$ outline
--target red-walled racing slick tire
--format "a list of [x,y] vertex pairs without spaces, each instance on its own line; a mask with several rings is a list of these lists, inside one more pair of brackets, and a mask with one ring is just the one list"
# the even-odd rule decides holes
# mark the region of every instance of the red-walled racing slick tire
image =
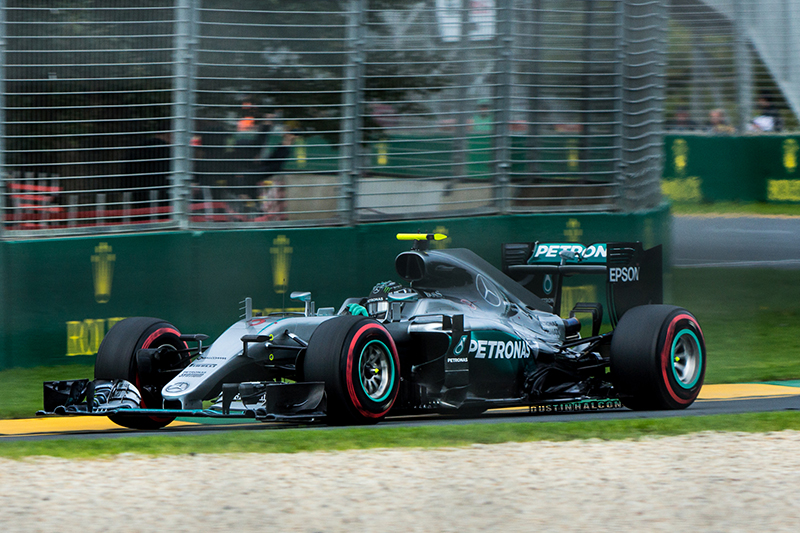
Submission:
[[624,314],[614,332],[611,344],[611,378],[621,401],[625,406],[635,410],[684,409],[695,401],[703,384],[706,365],[706,353],[703,333],[695,317],[685,309],[666,305],[648,305],[633,308]]
[[[136,356],[139,349],[155,349],[167,345],[177,350],[159,361],[163,365],[173,365],[182,359],[178,350],[184,350],[188,347],[180,338],[180,332],[171,324],[158,318],[142,317],[133,317],[121,321],[113,326],[100,345],[95,364],[95,380],[111,380],[124,379],[135,385],[142,396],[142,408],[162,408],[161,388],[171,379],[166,375],[159,375],[154,369],[146,374],[139,371]],[[139,416],[117,414],[108,416],[110,420],[119,425],[134,429],[159,429],[171,423],[176,417]],[[188,364],[188,359],[183,365]]]
[[360,316],[344,316],[331,319],[321,324],[310,338],[304,361],[304,381],[324,381],[327,395],[327,422],[336,424],[355,423],[365,424],[376,423],[385,417],[397,398],[400,379],[400,366],[397,349],[391,335],[379,322]]

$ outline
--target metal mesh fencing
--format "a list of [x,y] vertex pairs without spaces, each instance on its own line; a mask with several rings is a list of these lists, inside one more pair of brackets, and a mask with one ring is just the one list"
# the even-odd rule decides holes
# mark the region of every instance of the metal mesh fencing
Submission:
[[797,117],[800,110],[800,4],[793,0],[669,0],[668,11],[669,19],[667,85],[665,112],[667,131],[702,132],[710,134],[744,134],[795,131],[800,127]]
[[5,227],[20,232],[42,230],[76,233],[110,228],[121,223],[156,225],[171,224],[171,169],[173,141],[174,11],[171,1],[110,2],[61,2],[28,0],[24,2],[7,2],[3,9],[5,49],[3,55],[4,102],[3,111]]
[[0,0],[5,47],[0,51],[4,96],[2,107],[4,238],[174,228],[282,227],[499,213],[611,211],[651,207],[659,202],[661,108],[663,103],[663,44],[666,21],[661,0],[343,0],[320,2],[308,0]]

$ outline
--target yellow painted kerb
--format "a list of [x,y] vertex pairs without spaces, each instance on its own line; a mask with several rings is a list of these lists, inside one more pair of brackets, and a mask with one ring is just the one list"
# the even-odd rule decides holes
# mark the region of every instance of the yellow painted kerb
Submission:
[[[83,431],[106,431],[115,429],[120,430],[125,429],[112,422],[107,417],[93,416],[77,416],[73,417],[45,417],[21,419],[0,420],[0,435],[19,435]],[[190,422],[175,421],[169,427],[174,427],[182,425],[195,425]]]

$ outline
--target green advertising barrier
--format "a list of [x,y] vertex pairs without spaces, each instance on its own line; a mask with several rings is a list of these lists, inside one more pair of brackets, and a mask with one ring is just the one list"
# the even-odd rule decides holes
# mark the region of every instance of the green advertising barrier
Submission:
[[[468,247],[492,263],[500,267],[501,243],[516,241],[584,242],[623,240],[641,240],[649,247],[664,242],[666,263],[669,257],[669,214],[666,205],[654,211],[629,214],[532,215],[459,218],[372,224],[349,227],[116,235],[0,243],[2,335],[0,339],[0,369],[75,363],[91,364],[106,331],[118,321],[129,316],[153,316],[166,319],[186,333],[205,333],[214,337],[239,318],[242,299],[250,296],[256,309],[264,313],[286,309],[302,310],[302,306],[287,297],[294,290],[311,291],[317,307],[339,307],[346,297],[365,295],[378,280],[399,279],[394,270],[394,257],[410,245],[396,240],[396,232],[437,231],[451,236],[441,244],[449,248]],[[566,287],[565,308],[570,302],[596,299],[603,289],[580,282]]]
[[665,139],[665,161],[662,184],[662,193],[673,201],[698,203],[719,201],[764,202],[800,202],[800,171],[798,167],[798,148],[800,144],[800,137],[779,135],[723,136],[701,135],[667,135]]

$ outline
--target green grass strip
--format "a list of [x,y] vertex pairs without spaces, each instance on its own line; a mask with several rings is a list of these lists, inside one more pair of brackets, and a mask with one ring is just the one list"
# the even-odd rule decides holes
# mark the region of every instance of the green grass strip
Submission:
[[214,435],[194,436],[137,436],[106,439],[86,439],[34,441],[0,441],[0,457],[16,459],[33,456],[49,456],[74,459],[108,458],[123,453],[150,455],[176,455],[206,453],[280,453],[414,447],[424,448],[463,447],[475,444],[494,444],[510,442],[561,441],[580,439],[600,439],[604,440],[637,439],[642,437],[679,435],[707,431],[746,432],[765,432],[787,430],[800,430],[800,411],[623,420],[601,420],[568,422],[500,423],[410,427],[394,427],[387,425],[362,427],[244,431],[224,431]]

